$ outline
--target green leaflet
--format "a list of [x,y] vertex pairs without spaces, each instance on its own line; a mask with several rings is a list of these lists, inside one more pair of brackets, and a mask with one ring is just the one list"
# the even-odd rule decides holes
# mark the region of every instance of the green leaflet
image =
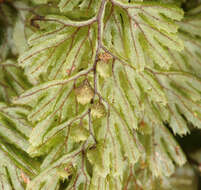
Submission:
[[[27,76],[29,76],[30,81],[37,83],[40,75],[46,73],[49,80],[66,78],[73,74],[78,72],[83,69],[85,69],[89,66],[93,64],[94,60],[96,43],[95,38],[96,37],[95,24],[84,27],[79,27],[88,23],[77,22],[73,22],[60,16],[47,16],[44,20],[45,22],[46,19],[50,21],[48,27],[43,31],[33,34],[29,40],[29,44],[31,48],[19,58],[19,64],[25,68],[25,72]],[[94,21],[92,19],[91,23]],[[78,27],[73,27],[74,25]]]
[[18,99],[14,100],[15,103],[20,104],[28,104],[33,107],[32,111],[29,113],[28,118],[31,121],[36,123],[35,127],[31,134],[30,139],[31,144],[36,147],[40,145],[46,141],[46,137],[45,136],[50,130],[55,128],[60,126],[59,125],[65,121],[69,122],[68,120],[77,116],[83,113],[85,109],[82,105],[78,105],[76,99],[75,94],[73,90],[75,85],[74,80],[70,79],[65,81],[67,82],[61,81],[55,81],[49,82],[45,84],[40,85],[33,88],[21,95]]
[[[123,90],[120,82],[122,82],[119,80],[120,76],[118,76],[118,70],[113,77],[102,81],[100,77],[98,88],[103,97],[112,104],[114,104],[114,106],[121,117],[123,117],[126,122],[127,126],[132,129],[138,128],[137,127],[137,113],[133,113],[134,108],[134,104],[135,100],[138,104],[136,105],[137,107],[139,103],[137,97],[136,98],[132,100],[132,93],[128,94],[128,98],[127,95],[124,93],[128,92],[125,90],[130,90],[130,92],[133,90],[131,85],[130,89],[126,89],[126,86],[124,86]],[[122,111],[126,109],[127,111],[127,113],[126,113]],[[123,80],[123,78],[120,79]]]
[[179,23],[180,27],[180,30],[182,30],[186,31],[191,34],[200,36],[200,23],[201,13],[199,9],[194,13],[193,11],[195,10],[190,10],[193,12],[191,13],[190,11],[189,15],[187,12],[187,16]]
[[0,127],[1,125],[0,131],[0,135],[1,137],[6,139],[6,141],[25,151],[27,151],[28,145],[29,147],[28,138],[32,130],[32,126],[27,122],[26,117],[28,113],[28,110],[25,109],[20,107],[9,107],[5,104],[4,103],[0,103]]
[[[32,159],[29,158],[26,152],[24,152],[22,147],[11,145],[15,143],[5,138],[1,136],[0,145],[0,160],[1,158],[0,167],[0,171],[1,175],[0,176],[1,186],[3,189],[7,189],[9,190],[14,188],[17,190],[22,190],[26,189],[26,186],[33,176],[35,176],[38,171],[39,167],[38,169],[39,164],[36,160]],[[15,137],[16,139],[18,135],[14,135],[10,133],[10,137]],[[17,143],[20,144],[21,139],[17,139]],[[26,142],[22,144],[25,146],[28,142]],[[1,127],[2,129],[2,125],[1,123]],[[6,133],[9,134],[9,132]]]
[[[141,118],[143,114],[144,108],[143,98],[146,94],[150,96],[150,99],[155,102],[162,103],[160,104],[166,105],[167,101],[166,96],[156,79],[155,75],[148,71],[140,72],[136,72],[133,68],[128,65],[123,65],[118,61],[107,63],[110,64],[112,76],[109,78],[104,79],[99,75],[99,84],[98,88],[103,97],[112,105],[116,108],[117,112],[123,117],[130,128],[137,129],[138,122]],[[127,112],[122,111],[127,109]]]
[[[13,166],[9,164],[10,165],[1,166],[0,169],[2,177],[1,178],[1,183],[2,187],[7,189],[10,190],[14,187],[11,186],[15,185],[14,186],[16,190],[21,190],[25,189],[22,184],[22,179],[18,181],[18,177],[20,176],[20,170],[18,170]],[[6,158],[2,158],[2,154],[1,156],[1,160],[5,159]],[[11,179],[11,184],[9,181],[10,177]],[[16,176],[15,174],[16,172]]]
[[[160,111],[148,100],[146,100],[146,106],[145,110],[146,110],[143,120],[141,122],[141,127],[139,131],[144,136],[140,136],[142,140],[142,142],[145,147],[146,153],[147,153],[146,157],[146,161],[150,167],[150,171],[156,176],[170,176],[174,173],[175,167],[174,163],[178,165],[183,165],[186,161],[186,159],[181,149],[172,136],[161,121],[160,114],[159,116]],[[145,131],[141,131],[145,128],[146,127]],[[149,130],[146,129],[149,128]]]
[[[39,190],[41,187],[46,188],[53,189],[58,189],[59,187],[59,180],[60,176],[58,174],[58,168],[59,168],[63,165],[68,164],[66,163],[71,163],[75,169],[75,170],[72,174],[72,179],[67,189],[69,189],[73,187],[78,188],[88,187],[89,183],[89,176],[87,170],[86,172],[85,162],[84,158],[81,152],[84,144],[80,146],[75,150],[70,153],[64,154],[56,161],[55,161],[50,165],[41,171],[41,173],[32,180],[29,184],[27,188],[29,190],[33,188],[37,190]],[[82,171],[79,171],[75,168],[79,168],[82,167]],[[86,148],[88,143],[85,143]],[[54,182],[54,183],[51,182],[55,181]]]
[[176,64],[172,65],[174,70],[183,70],[183,71],[192,73],[200,77],[200,64],[201,66],[200,59],[201,55],[200,52],[200,48],[201,42],[199,37],[198,37],[200,34],[199,30],[201,26],[200,18],[200,14],[201,12],[198,8],[194,14],[194,8],[183,20],[179,22],[180,28],[179,34],[181,38],[184,42],[184,50],[180,52],[181,53],[171,51],[171,55],[175,62],[175,63]]
[[94,166],[93,173],[95,172],[96,174],[100,176],[105,177],[108,175],[109,171],[109,166],[110,164],[109,159],[110,161],[109,149],[106,145],[106,143],[103,144],[105,145],[101,147],[101,144],[99,145],[94,149],[89,150],[87,153],[87,157],[91,164]]
[[[62,145],[60,142],[66,143],[65,140],[69,135],[69,131],[71,139],[69,143],[69,148],[75,144],[80,142],[80,140],[86,140],[89,135],[87,131],[88,129],[87,122],[87,117],[89,105],[84,106],[78,103],[76,97],[75,90],[75,86],[83,83],[83,79],[76,80],[79,77],[91,71],[89,70],[84,70],[76,76],[66,80],[65,82],[62,80],[48,82],[38,86],[34,87],[22,94],[16,99],[13,100],[14,103],[19,104],[23,104],[30,105],[32,109],[28,116],[29,121],[35,124],[35,126],[30,135],[29,138],[31,145],[28,150],[29,154],[33,156],[45,154],[51,151],[52,147],[58,144]],[[78,136],[72,133],[74,129],[75,131],[76,126],[71,126],[80,121],[81,123],[77,123],[78,127],[82,127],[82,123],[87,129],[77,129],[78,133],[83,132]],[[73,129],[70,131],[66,130],[66,128],[71,128]]]
[[55,168],[53,171],[49,171],[49,175],[48,175],[41,177],[39,183],[36,179],[36,178],[29,183],[26,189],[28,190],[32,190],[33,188],[37,190],[42,189],[40,188],[44,188],[52,190],[59,189],[59,176],[57,176],[57,173]]
[[1,146],[0,148],[2,160],[1,164],[1,168],[4,165],[15,165],[15,168],[22,169],[29,177],[33,177],[38,172],[39,162],[36,160],[29,158],[27,154],[23,151],[12,145],[8,143],[3,139],[1,139]]
[[[146,57],[148,56],[151,58],[162,67],[167,68],[173,63],[173,61],[167,51],[167,47],[179,51],[183,50],[183,45],[182,41],[178,38],[177,33],[178,26],[173,21],[182,19],[183,13],[180,9],[170,5],[150,3],[140,3],[126,4],[116,3],[112,4],[107,4],[106,14],[104,20],[104,30],[107,35],[104,35],[104,39],[103,39],[105,47],[112,52],[112,53],[123,61],[127,62],[138,70],[143,70],[145,66],[152,67],[150,64],[150,61],[146,62]],[[122,8],[118,7],[122,5]],[[118,6],[114,6],[117,4]]]
[[193,37],[188,34],[185,34],[181,33],[180,35],[181,37],[184,41],[185,49],[181,52],[180,53],[171,51],[171,55],[174,60],[175,60],[175,63],[176,64],[172,65],[172,70],[182,71],[189,72],[199,77],[201,76],[200,71],[200,65],[201,67],[200,58],[200,46],[201,42],[199,38]]
[[[156,125],[153,134],[154,132],[153,138],[152,136],[149,143],[152,143],[150,148],[148,149],[151,149],[150,157],[148,162],[150,166],[150,170],[154,173],[153,174],[159,177],[160,175],[170,176],[174,173],[175,169],[175,167],[173,161],[177,164],[179,165],[183,165],[186,161],[185,157],[179,146],[174,140],[171,135],[168,135],[168,131],[164,131],[164,133],[159,135],[156,131],[157,129],[161,129],[162,125],[161,124],[160,128],[156,128]],[[165,135],[167,136],[162,136]]]
[[[107,118],[96,120],[95,118],[93,122],[95,137],[98,143],[96,148],[90,150],[87,154],[89,160],[94,168],[93,175],[97,175],[102,177],[106,177],[109,172],[111,176],[119,178],[123,178],[124,168],[124,162],[125,158],[130,164],[135,164],[138,160],[141,154],[143,154],[143,148],[140,143],[137,134],[134,138],[132,135],[132,131],[127,128],[126,123],[122,120],[120,115],[116,111],[112,107]],[[100,158],[96,158],[95,154],[96,155]]]
[[161,84],[165,89],[168,101],[167,108],[171,115],[170,116],[169,123],[172,128],[174,132],[182,135],[187,133],[188,129],[186,119],[192,123],[195,126],[200,128],[201,124],[200,109],[201,104],[200,103],[201,96],[200,95],[200,87],[201,83],[200,79],[194,76],[187,73],[168,72],[165,74],[164,72],[161,76],[161,73],[158,73],[159,79],[161,83]]
[[[116,129],[116,127],[114,123],[110,121],[112,116],[110,115],[106,115],[108,116],[104,119],[98,120],[94,119],[93,123],[95,136],[99,144],[104,144],[106,145],[102,147],[100,146],[95,149],[95,151],[101,152],[100,160],[102,163],[102,168],[105,172],[101,174],[100,173],[101,170],[97,170],[97,169],[93,171],[93,175],[97,175],[95,174],[98,173],[100,174],[97,176],[102,176],[108,173],[108,172],[112,174],[112,175],[116,177],[120,177],[123,176],[124,166],[123,162],[124,156],[122,152],[121,151],[122,145]],[[102,150],[100,149],[104,149],[104,154],[102,154]],[[129,136],[129,129],[127,135]],[[135,146],[135,144],[133,141],[133,146]]]

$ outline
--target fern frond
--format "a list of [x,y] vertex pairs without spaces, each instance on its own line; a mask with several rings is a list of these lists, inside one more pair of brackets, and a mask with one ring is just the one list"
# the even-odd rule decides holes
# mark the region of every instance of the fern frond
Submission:
[[[193,126],[201,129],[201,95],[200,62],[201,54],[200,27],[200,7],[187,11],[183,0],[154,0],[150,1],[144,0],[59,0],[21,1],[17,0],[13,3],[2,2],[6,6],[13,7],[16,12],[16,18],[11,23],[12,27],[4,24],[6,37],[13,36],[8,40],[14,45],[6,44],[5,51],[0,52],[0,56],[3,61],[0,65],[0,139],[0,156],[3,161],[0,165],[0,181],[7,189],[48,190],[74,189],[85,190],[107,190],[148,189],[159,190],[178,189],[179,180],[175,183],[174,179],[184,178],[178,171],[177,167],[182,167],[188,160],[173,135],[183,136],[191,132]],[[183,170],[193,173],[191,167],[183,166]],[[0,45],[0,50],[5,44],[5,38]],[[193,182],[195,176],[191,174],[191,179],[189,183]],[[18,60],[18,64],[11,60],[10,57]],[[192,186],[191,190],[195,190],[196,185]],[[9,26],[13,30],[8,32]],[[0,3],[0,9],[4,6]]]

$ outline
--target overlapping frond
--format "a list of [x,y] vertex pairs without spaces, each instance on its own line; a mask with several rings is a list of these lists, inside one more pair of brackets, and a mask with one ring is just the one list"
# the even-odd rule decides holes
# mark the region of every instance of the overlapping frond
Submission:
[[9,144],[8,144],[1,140],[0,151],[0,156],[1,160],[0,165],[0,179],[1,189],[4,190],[9,190],[13,189],[18,190],[22,190],[26,189],[26,186],[29,182],[33,176],[35,176],[38,171],[38,165],[34,160],[29,158],[26,154],[17,149],[13,146]]
[[[56,133],[60,131],[77,120],[81,120],[88,112],[88,107],[78,103],[75,95],[76,83],[77,82],[79,86],[79,81],[76,82],[77,77],[81,75],[86,76],[84,75],[91,70],[86,70],[77,76],[68,80],[53,81],[46,83],[42,84],[31,89],[20,95],[14,102],[14,103],[18,104],[22,104],[29,105],[34,109],[30,112],[28,116],[28,120],[35,124],[35,127],[30,136],[30,141],[32,146],[36,147],[48,141],[50,137],[53,137]],[[80,85],[85,85],[86,81],[80,78]]]
[[200,20],[201,10],[199,7],[197,9],[193,9],[186,14],[185,18],[181,21],[179,23],[180,26],[179,35],[184,42],[184,47],[183,51],[179,52],[170,51],[171,55],[174,60],[174,65],[172,65],[172,69],[180,71],[182,70],[183,71],[191,73],[200,77],[200,73],[201,69],[200,70],[201,64],[200,59],[201,55],[200,50],[201,45],[200,36],[200,32],[201,24]]
[[146,62],[146,59],[151,59],[162,67],[168,68],[173,62],[167,51],[167,46],[171,49],[179,51],[183,49],[183,45],[182,41],[178,38],[177,33],[178,25],[174,22],[177,20],[182,20],[183,12],[178,8],[171,5],[154,3],[144,3],[122,4],[112,0],[112,3],[107,5],[107,10],[104,21],[104,31],[108,34],[103,37],[104,44],[108,50],[112,51],[114,55],[120,58],[124,61],[131,65],[138,70],[142,70],[146,67],[153,67],[150,60]]
[[201,117],[200,110],[201,102],[200,89],[201,83],[200,79],[190,74],[186,73],[180,73],[172,72],[166,73],[164,72],[163,74],[159,76],[160,80],[165,92],[166,92],[168,100],[168,109],[171,115],[170,118],[169,123],[175,133],[182,134],[186,134],[187,130],[187,121],[191,122],[194,126],[196,126],[200,128],[201,124],[200,122]]
[[27,109],[20,107],[10,107],[4,103],[0,103],[0,156],[1,160],[0,165],[0,181],[2,190],[13,189],[20,190],[25,189],[26,185],[31,179],[33,177],[38,173],[39,165],[36,160],[30,158],[27,153],[27,150],[29,146],[28,138],[32,129],[31,125],[27,122],[26,118],[28,111]]
[[[46,74],[49,80],[66,78],[72,74],[86,68],[93,63],[95,51],[96,43],[95,39],[96,35],[95,28],[97,27],[94,25],[84,27],[80,27],[84,24],[89,24],[87,23],[71,22],[71,21],[62,16],[47,16],[46,20],[50,22],[47,27],[45,32],[43,31],[33,34],[29,40],[30,50],[28,51],[19,58],[19,64],[25,68],[25,72],[31,81],[36,82],[41,74]],[[75,25],[76,27],[72,27]]]
[[7,61],[0,63],[0,101],[4,101],[9,102],[12,97],[17,96],[19,95],[30,87],[32,87],[31,86],[23,72],[23,70],[17,66],[16,62],[12,60],[7,60]]

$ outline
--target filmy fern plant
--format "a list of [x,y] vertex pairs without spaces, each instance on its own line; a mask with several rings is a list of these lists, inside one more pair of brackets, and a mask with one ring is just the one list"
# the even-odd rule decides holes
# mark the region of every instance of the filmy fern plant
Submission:
[[186,157],[173,135],[185,136],[192,130],[191,126],[201,128],[201,6],[199,1],[170,0],[14,0],[0,0],[0,190],[7,190],[146,190],[197,190],[195,173],[190,165],[183,166],[186,162]]

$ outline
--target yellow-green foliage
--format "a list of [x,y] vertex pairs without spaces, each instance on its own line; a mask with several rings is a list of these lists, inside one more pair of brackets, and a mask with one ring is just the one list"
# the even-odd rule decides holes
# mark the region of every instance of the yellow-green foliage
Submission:
[[184,136],[191,132],[192,126],[201,129],[201,6],[197,0],[190,6],[189,1],[181,0],[43,0],[0,0],[0,189],[5,190],[129,190],[137,189],[146,190],[196,190],[196,178],[191,166],[183,166],[186,162],[186,156],[175,139],[174,135]]

